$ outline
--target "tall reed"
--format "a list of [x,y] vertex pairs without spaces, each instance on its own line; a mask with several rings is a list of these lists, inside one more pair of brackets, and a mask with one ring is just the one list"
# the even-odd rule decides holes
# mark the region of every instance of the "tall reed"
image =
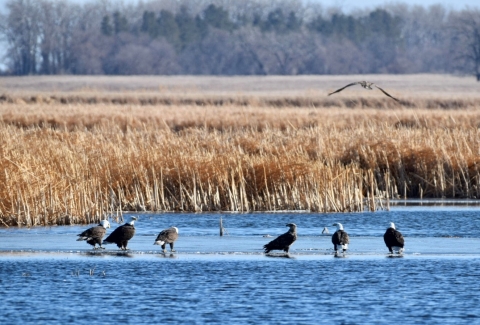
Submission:
[[244,106],[184,106],[86,105],[4,104],[0,108],[3,121],[0,125],[0,184],[0,223],[5,226],[25,226],[86,223],[96,222],[108,215],[121,217],[121,211],[246,211],[301,210],[331,212],[374,210],[388,207],[387,198],[405,197],[432,197],[471,198],[479,197],[480,138],[478,132],[480,116],[476,109],[461,110],[425,109],[413,110],[400,108],[387,111],[379,109],[319,108]]

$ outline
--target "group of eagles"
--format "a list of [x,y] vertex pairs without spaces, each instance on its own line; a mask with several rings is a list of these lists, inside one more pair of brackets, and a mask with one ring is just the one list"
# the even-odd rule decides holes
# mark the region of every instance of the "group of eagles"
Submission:
[[[130,221],[116,228],[106,239],[102,241],[108,227],[110,229],[110,224],[108,220],[102,220],[98,225],[88,229],[78,235],[77,241],[86,241],[96,249],[98,243],[98,249],[104,249],[103,244],[110,244],[114,243],[122,250],[128,250],[127,243],[134,236],[135,232],[134,222],[139,218],[132,216]],[[170,245],[171,252],[174,252],[174,243],[178,237],[178,227],[171,227],[161,231],[158,235],[153,245],[161,245],[163,252],[166,252],[166,244]]]
[[[88,229],[78,235],[77,241],[85,240],[97,250],[97,244],[99,249],[104,249],[103,244],[109,244],[114,243],[122,250],[127,250],[128,241],[134,236],[135,232],[134,223],[138,217],[132,217],[130,221],[114,230],[106,239],[102,241],[108,227],[110,229],[110,223],[106,220],[102,220],[99,225]],[[288,223],[289,231],[279,236],[262,247],[267,255],[271,250],[282,250],[288,254],[290,246],[297,240],[296,224]],[[404,239],[401,233],[395,228],[395,224],[391,222],[389,227],[384,234],[384,241],[391,254],[395,253],[402,254],[404,245]],[[170,245],[171,252],[174,252],[174,243],[178,237],[178,228],[174,227],[170,227],[161,231],[155,240],[154,245],[161,245],[163,252],[166,253],[166,244]],[[344,255],[349,245],[349,237],[341,223],[332,224],[338,228],[332,236],[332,242],[334,247],[336,257],[340,248]]]
[[[85,240],[96,249],[97,243],[102,250],[104,248],[101,243],[106,244],[115,243],[122,250],[127,250],[128,241],[135,235],[134,221],[138,218],[132,217],[131,221],[117,228],[102,242],[106,229],[110,227],[108,220],[102,220],[98,226],[90,228],[78,235],[78,241]],[[265,253],[275,250],[283,250],[288,253],[289,247],[296,239],[296,224],[288,224],[290,230],[264,246]],[[174,243],[178,237],[178,229],[175,227],[171,227],[161,231],[154,242],[155,245],[161,245],[164,253],[166,244],[169,244],[172,252],[173,252]],[[395,228],[393,223],[391,225],[384,237],[385,242],[391,253],[393,247],[397,247],[401,248],[399,251],[403,250],[404,238]],[[336,224],[338,229],[332,237],[332,241],[336,254],[340,246],[344,252],[347,250],[349,241],[348,235],[343,229],[342,224]],[[371,82],[365,81],[360,81],[351,83],[328,94],[329,96],[339,92],[350,86],[359,85],[366,89],[373,90],[372,85],[388,96],[396,101],[400,101],[388,93],[383,89]]]
[[[273,250],[282,250],[288,254],[289,248],[297,238],[296,228],[298,228],[293,222],[286,225],[290,230],[286,233],[281,235],[264,246],[265,253],[268,253]],[[404,246],[404,236],[395,228],[395,224],[391,222],[389,227],[384,234],[384,241],[389,250],[390,254],[402,254]],[[335,256],[338,256],[338,251],[341,250],[344,256],[348,247],[349,241],[349,237],[347,233],[343,228],[342,223],[334,223],[333,226],[336,226],[337,230],[332,236],[332,242],[334,246]]]

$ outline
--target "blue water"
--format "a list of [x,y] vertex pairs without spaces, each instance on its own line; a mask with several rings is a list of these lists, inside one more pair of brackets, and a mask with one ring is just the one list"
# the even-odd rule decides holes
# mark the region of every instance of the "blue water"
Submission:
[[[0,229],[0,324],[120,324],[158,323],[173,324],[381,324],[395,322],[406,324],[480,324],[480,292],[478,288],[480,276],[480,207],[395,207],[389,212],[346,214],[283,213],[223,214],[142,214],[136,224],[137,234],[129,243],[130,253],[121,253],[114,244],[101,252],[93,252],[87,243],[75,241],[76,235],[89,226],[79,226]],[[290,258],[264,256],[261,246],[273,238],[262,237],[267,234],[276,236],[286,231],[289,221],[298,224],[299,239],[292,245]],[[330,236],[321,235],[321,231],[326,225],[333,233],[333,222],[341,222],[352,239],[347,258],[333,258]],[[390,220],[395,223],[406,239],[406,251],[402,258],[389,258],[382,237]],[[153,242],[159,231],[171,225],[178,226],[180,233],[175,254],[161,254]],[[221,215],[229,236],[219,237],[218,223]]]

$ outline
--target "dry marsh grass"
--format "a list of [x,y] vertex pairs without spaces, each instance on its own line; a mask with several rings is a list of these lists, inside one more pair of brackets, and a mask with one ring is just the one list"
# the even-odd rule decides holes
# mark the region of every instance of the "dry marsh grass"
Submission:
[[[184,102],[191,94],[168,94],[173,100],[168,103],[147,103],[121,100],[145,96],[142,92],[122,93],[102,91],[95,97],[118,99],[92,103],[44,100],[53,96],[86,96],[70,91],[46,90],[41,93],[5,94],[0,106],[0,167],[0,223],[5,226],[26,226],[96,222],[108,215],[120,216],[123,210],[156,211],[236,211],[303,210],[329,212],[373,210],[384,207],[388,199],[397,197],[480,198],[480,139],[478,130],[480,123],[479,97],[473,92],[464,98],[442,94],[443,98],[423,97],[414,92],[410,97],[416,106],[400,105],[382,97],[363,98],[350,95],[336,99],[304,96],[300,104],[288,96],[242,94],[243,98],[231,93],[208,98],[227,98],[221,102],[198,101]],[[307,100],[314,100],[339,103],[334,105],[309,105]],[[198,100],[207,96],[196,94]],[[433,100],[440,104],[429,106]]]

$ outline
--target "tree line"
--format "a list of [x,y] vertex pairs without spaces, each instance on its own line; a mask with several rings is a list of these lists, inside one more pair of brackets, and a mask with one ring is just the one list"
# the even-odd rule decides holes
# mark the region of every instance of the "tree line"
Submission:
[[299,0],[266,1],[262,0],[244,0],[240,1],[212,0],[147,1],[134,4],[118,4],[113,1],[93,1],[83,5],[67,1],[45,0],[8,0],[6,6],[7,12],[0,20],[0,36],[7,47],[4,74],[19,75],[50,74],[104,74],[115,75],[148,74],[271,75],[393,73],[466,73],[476,75],[480,80],[480,12],[477,8],[453,12],[440,5],[428,7],[395,4],[348,13]]

